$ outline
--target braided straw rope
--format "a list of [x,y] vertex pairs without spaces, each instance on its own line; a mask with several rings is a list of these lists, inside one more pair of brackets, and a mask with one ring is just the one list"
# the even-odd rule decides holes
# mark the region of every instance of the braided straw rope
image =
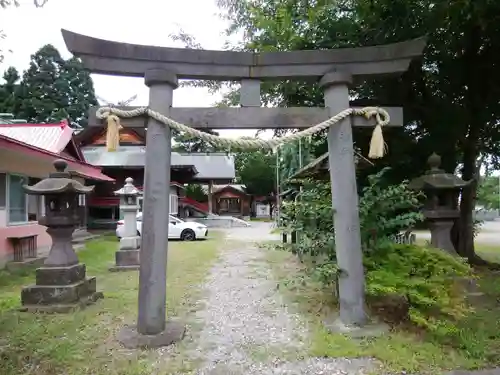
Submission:
[[387,148],[383,138],[382,130],[381,128],[390,122],[390,117],[386,110],[378,107],[366,107],[359,109],[348,108],[343,111],[323,122],[304,130],[281,137],[268,140],[257,138],[250,139],[246,138],[230,139],[206,133],[177,122],[161,114],[146,107],[141,107],[131,110],[126,111],[113,107],[102,107],[97,110],[96,115],[98,119],[107,119],[107,145],[108,151],[116,151],[119,144],[119,131],[122,127],[118,118],[131,118],[146,115],[176,130],[184,133],[193,138],[197,138],[217,146],[225,148],[229,148],[234,147],[242,149],[253,149],[264,148],[275,149],[286,143],[294,142],[302,138],[311,136],[352,115],[356,115],[363,116],[368,119],[375,116],[376,124],[370,144],[370,149],[368,157],[373,159],[384,157]]

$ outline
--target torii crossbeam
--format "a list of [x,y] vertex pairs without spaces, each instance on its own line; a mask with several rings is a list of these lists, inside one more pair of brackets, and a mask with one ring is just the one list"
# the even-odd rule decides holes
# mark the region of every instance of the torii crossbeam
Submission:
[[[424,38],[382,46],[326,50],[259,53],[184,49],[137,45],[98,39],[63,30],[63,36],[69,50],[83,61],[85,67],[95,73],[123,76],[144,77],[146,85],[150,87],[149,108],[186,125],[199,128],[301,128],[313,125],[350,107],[348,88],[354,79],[377,75],[397,74],[406,71],[412,59],[420,56],[426,43]],[[136,341],[147,341],[149,345],[165,345],[181,338],[180,330],[170,331],[165,322],[166,280],[166,263],[167,259],[170,168],[170,128],[153,119],[136,118],[122,121],[125,126],[148,126],[147,137],[144,204],[139,295],[139,308]],[[364,302],[364,283],[352,134],[352,125],[373,126],[373,121],[347,118],[329,127],[328,142],[337,260],[341,272],[339,280],[340,318],[330,328],[347,332],[360,329],[367,324]],[[178,79],[232,80],[241,82],[241,108],[180,109],[171,107],[173,91],[178,85]],[[260,80],[277,80],[294,79],[318,81],[325,91],[325,108],[260,108]],[[389,108],[393,125],[403,125],[401,108]],[[100,125],[91,116],[90,125]]]

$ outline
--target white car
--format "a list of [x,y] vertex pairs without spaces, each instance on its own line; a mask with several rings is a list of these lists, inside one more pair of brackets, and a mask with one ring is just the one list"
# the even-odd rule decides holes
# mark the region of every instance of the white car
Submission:
[[[208,229],[206,225],[194,222],[190,222],[184,221],[169,214],[170,219],[168,231],[168,239],[179,239],[185,241],[193,241],[199,239],[207,239]],[[123,236],[124,226],[124,220],[117,221],[116,235],[119,239]],[[142,231],[142,211],[136,215],[137,225],[137,235],[141,237]]]

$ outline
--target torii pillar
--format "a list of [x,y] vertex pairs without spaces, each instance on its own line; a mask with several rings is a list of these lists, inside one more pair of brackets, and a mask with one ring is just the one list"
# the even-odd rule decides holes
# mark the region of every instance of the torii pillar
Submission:
[[[347,118],[330,127],[328,133],[328,145],[331,188],[337,262],[340,270],[338,285],[340,304],[340,320],[336,322],[339,330],[343,326],[362,326],[366,324],[367,317],[365,310],[363,257],[362,253],[358,203],[358,195],[356,181],[352,130],[351,119]],[[322,77],[320,84],[324,89],[325,107],[329,107],[331,117],[349,107],[349,98],[348,85],[352,83],[352,76],[346,72],[331,72]]]
[[[144,347],[157,347],[169,345],[181,340],[185,334],[185,327],[180,323],[166,320],[166,271],[168,256],[168,229],[170,206],[171,129],[153,118],[148,119],[146,143],[146,162],[144,182],[143,225],[141,244],[141,256],[139,282],[138,311],[137,327],[126,327],[119,332],[118,340],[127,348]],[[169,70],[161,69],[152,69],[146,71],[144,75],[145,83],[149,88],[149,107],[168,116],[168,112],[172,104],[173,92],[178,86],[177,76]]]

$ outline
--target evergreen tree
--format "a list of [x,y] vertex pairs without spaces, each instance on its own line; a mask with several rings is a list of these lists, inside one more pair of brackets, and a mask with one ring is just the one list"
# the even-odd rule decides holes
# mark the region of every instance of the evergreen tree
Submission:
[[16,114],[19,110],[20,99],[19,92],[19,81],[20,77],[19,73],[16,68],[10,67],[3,73],[3,79],[4,83],[0,87],[0,113],[11,113]]
[[46,45],[32,55],[29,69],[24,72],[20,87],[21,103],[18,115],[32,122],[40,123],[55,122],[67,119],[81,126],[86,126],[86,118],[89,107],[98,104],[89,72],[84,69],[80,61],[74,57],[65,61],[55,47],[51,45]]
[[20,110],[22,117],[26,118],[29,122],[53,122],[57,120],[53,117],[62,105],[58,100],[56,85],[59,83],[57,78],[64,61],[57,50],[51,45],[46,45],[32,55],[29,69],[24,72],[20,88],[21,94],[23,97]]
[[[217,147],[203,140],[198,139],[176,131],[173,131],[172,134],[174,143],[172,149],[173,151],[178,152],[194,153],[199,152],[215,152],[219,151]],[[219,133],[210,129],[199,129],[202,131],[209,134],[214,135],[219,135]]]
[[93,82],[90,76],[90,72],[83,67],[83,65],[79,59],[73,57],[65,62],[64,68],[61,72],[60,77],[62,84],[65,84],[65,88],[60,91],[66,94],[65,99],[66,99],[65,106],[69,117],[72,122],[84,127],[88,125],[87,121],[89,107],[98,105],[94,89]]

